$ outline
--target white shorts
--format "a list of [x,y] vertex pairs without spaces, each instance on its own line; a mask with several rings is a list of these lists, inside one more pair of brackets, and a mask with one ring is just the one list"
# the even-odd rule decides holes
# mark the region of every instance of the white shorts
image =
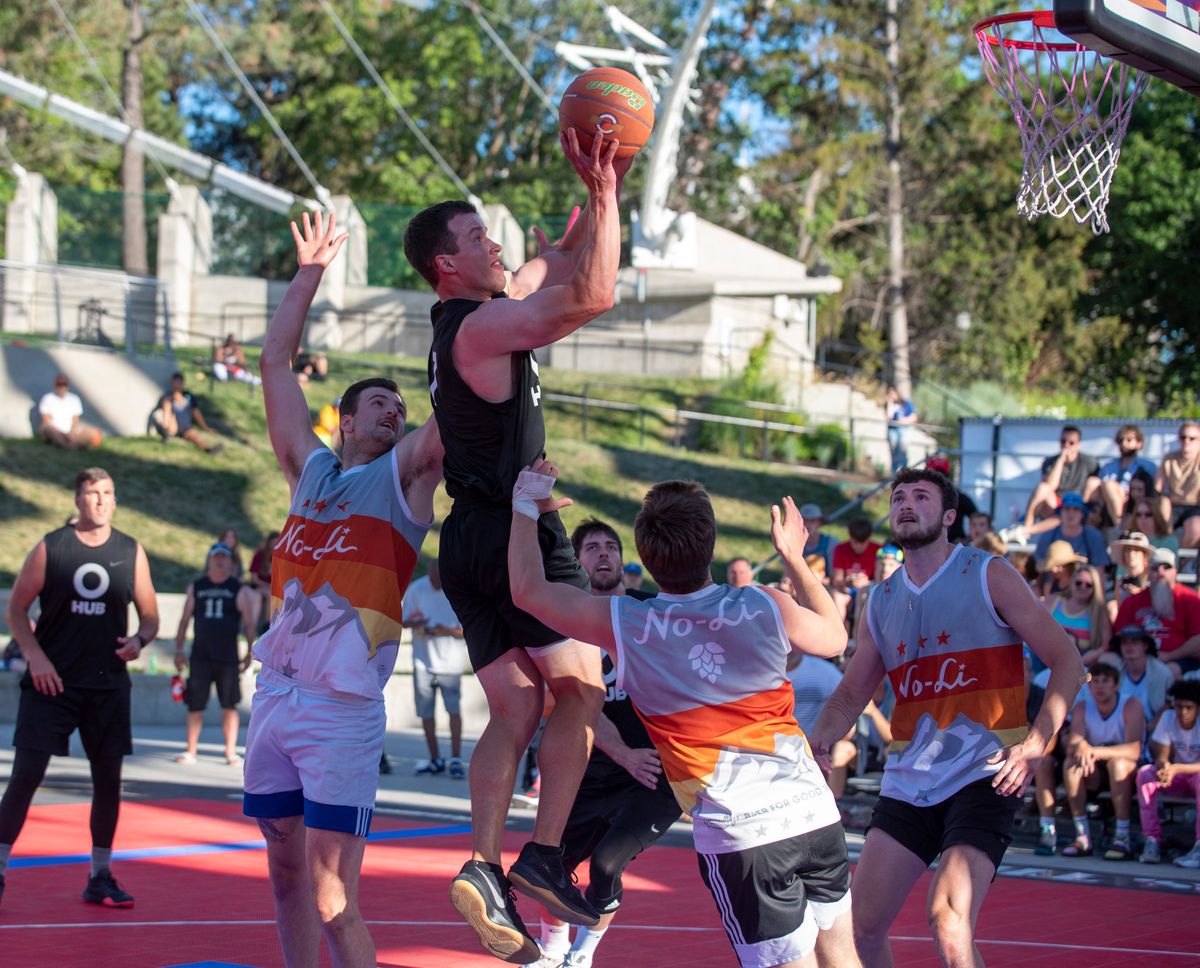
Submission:
[[365,837],[369,830],[374,805],[386,725],[384,702],[320,690],[300,684],[267,667],[258,676],[246,746],[243,813],[249,817],[272,819],[302,816],[307,827],[345,832]]

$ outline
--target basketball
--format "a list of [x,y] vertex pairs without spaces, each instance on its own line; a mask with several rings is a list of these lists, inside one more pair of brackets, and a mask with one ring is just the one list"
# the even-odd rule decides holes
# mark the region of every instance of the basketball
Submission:
[[624,70],[603,66],[584,72],[569,85],[560,102],[559,114],[560,128],[564,133],[569,128],[575,128],[581,151],[586,154],[591,152],[595,135],[600,134],[602,138],[616,138],[620,143],[617,158],[629,158],[636,154],[649,140],[654,124],[654,107],[648,90],[636,76]]

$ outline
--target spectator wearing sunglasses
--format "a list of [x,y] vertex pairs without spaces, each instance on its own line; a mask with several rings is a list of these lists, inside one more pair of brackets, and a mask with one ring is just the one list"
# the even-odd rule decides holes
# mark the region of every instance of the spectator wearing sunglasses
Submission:
[[1152,555],[1150,561],[1150,584],[1148,588],[1128,597],[1119,607],[1115,627],[1121,628],[1134,624],[1139,625],[1156,640],[1160,657],[1176,676],[1200,669],[1200,595],[1178,582],[1176,554],[1169,549],[1159,548]]

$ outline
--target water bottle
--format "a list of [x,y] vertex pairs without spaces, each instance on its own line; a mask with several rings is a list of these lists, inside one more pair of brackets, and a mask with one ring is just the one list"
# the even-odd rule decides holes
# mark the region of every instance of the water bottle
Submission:
[[185,687],[183,678],[179,674],[172,676],[170,687],[172,699],[176,702],[182,702],[184,698]]
[[147,666],[147,671],[149,675],[157,675],[157,652],[152,650],[149,656]]

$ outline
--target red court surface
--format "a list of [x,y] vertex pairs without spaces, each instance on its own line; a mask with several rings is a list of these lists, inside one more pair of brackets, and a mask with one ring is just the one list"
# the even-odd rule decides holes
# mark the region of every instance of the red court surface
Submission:
[[[0,915],[0,967],[147,968],[197,963],[281,967],[263,849],[255,826],[243,818],[235,801],[175,800],[124,804],[116,850],[142,852],[138,859],[118,858],[113,870],[138,902],[132,910],[111,910],[83,904],[79,896],[88,875],[84,857],[88,849],[87,804],[35,806],[15,851]],[[1003,878],[997,878],[980,918],[980,946],[989,966],[1200,966],[1200,909],[1195,896]],[[501,964],[482,953],[448,901],[447,886],[468,852],[468,837],[463,824],[401,822],[377,818],[372,832],[385,837],[368,845],[363,875],[362,904],[377,946],[379,965],[409,968],[471,968]],[[626,874],[623,912],[597,952],[595,968],[737,968],[689,848],[658,845],[637,859]],[[938,963],[923,918],[924,881],[909,899],[893,932],[896,965],[925,966]],[[515,852],[525,837],[510,831],[506,845]],[[523,901],[523,914],[536,925],[533,903]]]

